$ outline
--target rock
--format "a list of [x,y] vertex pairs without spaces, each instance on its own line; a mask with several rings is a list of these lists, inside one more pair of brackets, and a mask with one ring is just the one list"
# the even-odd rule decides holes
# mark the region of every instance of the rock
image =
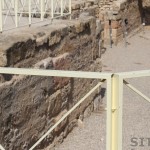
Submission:
[[59,90],[56,91],[56,92],[49,97],[47,101],[48,103],[48,108],[47,112],[49,116],[50,117],[55,116],[60,113],[62,105],[61,91]]
[[91,105],[87,107],[84,112],[84,118],[86,118],[90,116],[92,111],[92,106]]
[[[56,132],[60,132],[66,124],[67,122],[67,118],[63,120],[54,130]],[[55,123],[57,123],[64,115],[65,114],[67,113],[67,110],[63,110],[54,120]]]
[[101,104],[101,98],[100,97],[96,97],[94,100],[94,110],[95,112],[100,111],[101,106],[102,102]]
[[61,38],[61,34],[60,31],[53,31],[49,37],[49,46],[51,46],[60,42]]
[[82,120],[78,119],[78,127],[83,128],[84,128],[84,124]]
[[79,19],[83,19],[88,16],[89,16],[89,12],[84,12],[80,14]]

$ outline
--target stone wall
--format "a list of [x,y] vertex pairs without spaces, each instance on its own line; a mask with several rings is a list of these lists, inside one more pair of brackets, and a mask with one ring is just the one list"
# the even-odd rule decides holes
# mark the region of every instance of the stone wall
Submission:
[[145,20],[146,25],[150,25],[150,0],[144,0],[142,1],[143,11],[143,16]]
[[[64,113],[65,113],[98,82],[95,80],[64,78],[48,77],[42,77],[15,75],[11,76],[1,75],[0,94],[0,143],[8,150],[14,150],[29,149],[51,126],[59,120]],[[36,68],[45,69],[68,70],[97,71],[101,71],[101,63],[98,57],[99,53],[98,48],[98,43],[99,39],[98,36],[101,32],[100,27],[95,18],[87,16],[86,17],[82,17],[77,20],[67,21],[56,21],[51,25],[34,28],[26,29],[13,33],[7,33],[0,37],[1,48],[0,55],[0,66],[9,67]],[[93,110],[98,108],[98,105],[94,105],[94,100],[98,94],[97,92],[93,94],[73,113],[40,144],[39,149],[42,149],[51,144],[51,146],[55,145],[57,142],[61,142],[73,128],[73,127],[77,125],[77,119],[82,119],[90,114]]]
[[[101,63],[99,58],[101,53],[99,50],[99,43],[100,41],[103,48],[103,40],[106,44],[110,43],[109,31],[109,19],[111,19],[112,37],[113,43],[117,44],[124,36],[125,31],[124,24],[124,20],[128,19],[127,31],[129,33],[139,27],[142,21],[143,5],[141,9],[140,2],[135,0],[129,1],[125,0],[121,2],[117,0],[108,0],[104,2],[97,0],[85,0],[83,1],[75,0],[72,6],[72,17],[76,20],[55,20],[52,25],[34,27],[22,29],[16,32],[9,32],[0,37],[0,66],[5,67],[34,68],[45,69],[68,70],[97,71],[101,71]],[[8,150],[13,149],[11,150],[29,149],[53,124],[59,120],[64,113],[65,113],[96,84],[97,80],[77,79],[67,78],[45,77],[22,76],[10,75],[0,75],[0,143]],[[42,142],[38,148],[39,149],[43,149],[48,146],[52,147],[56,144],[62,142],[67,135],[77,124],[78,119],[82,119],[90,114],[94,109],[98,109],[100,104],[99,99],[97,99],[98,93],[93,93],[88,99]],[[95,16],[90,18],[89,15]]]
[[75,19],[79,17],[82,12],[86,12],[87,13],[88,11],[89,15],[94,16],[98,18],[99,12],[99,4],[97,0],[72,0],[72,18],[76,18]]
[[[129,0],[118,1],[120,0],[115,0],[113,1],[109,1],[108,0],[107,5],[103,5],[100,9],[100,14],[99,16],[101,21],[103,21],[105,25],[104,30],[104,34],[105,44],[109,44],[110,43],[110,28],[111,30],[112,34],[112,43],[116,44],[121,40],[124,38],[126,30],[128,33],[128,34],[130,33],[141,26],[142,23],[141,18],[141,14],[140,10],[139,3],[137,0],[127,1]],[[128,24],[126,27],[124,22],[125,21],[126,18],[128,20]],[[111,28],[110,27],[109,22],[110,19],[111,21]]]

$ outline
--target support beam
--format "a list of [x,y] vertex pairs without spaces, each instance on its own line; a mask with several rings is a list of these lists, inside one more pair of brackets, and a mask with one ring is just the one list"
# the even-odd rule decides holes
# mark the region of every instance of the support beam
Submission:
[[45,5],[44,0],[41,0],[41,21],[45,20],[44,19],[44,3]]
[[72,12],[72,6],[71,8],[72,4],[72,0],[69,0],[69,8],[70,20],[73,18],[71,16]]
[[31,26],[32,20],[32,16],[31,12],[32,14],[31,9],[31,0],[29,0],[28,3],[29,3],[28,8],[29,6],[28,10],[29,8],[28,12],[29,10],[29,26]]
[[54,17],[54,0],[51,0],[51,19],[55,18]]
[[112,97],[112,91],[111,76],[108,80],[107,78],[107,112],[106,127],[106,150],[111,150],[111,138],[112,134],[111,131],[112,131],[111,127],[112,123],[111,125],[112,120],[112,116],[111,115],[112,111],[111,107],[112,109],[111,95]]
[[137,89],[126,81],[124,79],[124,84],[133,91],[140,96],[150,103],[150,98],[149,98]]
[[128,72],[116,73],[124,79],[131,78],[147,77],[149,77],[150,75],[150,70],[143,70],[139,71],[136,71]]
[[15,0],[14,4],[15,10],[15,24],[17,28],[18,26],[18,0]]
[[2,0],[0,0],[0,32],[4,31],[3,30],[3,16],[2,12],[3,6]]
[[112,81],[112,113],[111,118],[112,116],[111,129],[111,149],[109,150],[122,150],[122,112],[123,106],[122,108],[123,102],[123,80],[119,75],[115,74],[114,76],[113,74]]
[[17,68],[12,68],[4,67],[0,67],[0,73],[3,74],[9,74],[24,75],[28,75],[43,76],[64,77],[80,78],[93,79],[106,79],[110,77],[111,75],[111,73],[107,73],[93,72],[76,71],[71,71],[55,70],[51,70],[37,69],[33,69]]
[[61,0],[60,0],[61,2],[61,16],[63,16],[64,7],[63,6],[63,2],[65,1]]
[[99,83],[91,90],[81,99],[65,114],[59,121],[54,124],[54,126],[52,126],[39,140],[28,150],[32,150],[38,146],[51,132],[65,119],[80,105],[82,103],[97,89],[102,85],[105,80],[103,80]]
[[0,143],[0,150],[5,150],[2,146]]

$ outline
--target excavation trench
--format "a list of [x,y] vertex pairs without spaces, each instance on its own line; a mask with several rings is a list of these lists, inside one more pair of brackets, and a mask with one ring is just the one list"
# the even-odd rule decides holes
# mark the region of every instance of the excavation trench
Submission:
[[[102,70],[101,56],[105,51],[107,46],[111,44],[116,44],[121,40],[123,40],[125,31],[124,25],[124,21],[127,17],[129,23],[126,28],[128,33],[133,33],[133,31],[139,31],[142,23],[140,9],[137,1],[127,2],[109,1],[105,4],[93,1],[88,3],[82,2],[75,3],[72,7],[72,20],[54,20],[51,25],[42,25],[40,24],[29,28],[25,27],[17,30],[4,32],[0,38],[0,67],[32,68],[54,70],[67,70],[101,72]],[[98,80],[49,77],[16,75],[8,75],[0,74],[0,144],[7,150],[15,150],[28,149],[53,125],[79,100],[93,87],[97,84]],[[78,120],[82,120],[91,114],[95,110],[101,108],[101,98],[104,93],[96,91],[79,107],[53,131],[50,135],[45,138],[37,148],[39,149],[43,149],[50,145],[50,149],[64,140],[71,131],[77,124]],[[110,39],[110,28],[109,20],[111,20],[111,33],[112,37]],[[110,11],[112,7],[113,11]]]

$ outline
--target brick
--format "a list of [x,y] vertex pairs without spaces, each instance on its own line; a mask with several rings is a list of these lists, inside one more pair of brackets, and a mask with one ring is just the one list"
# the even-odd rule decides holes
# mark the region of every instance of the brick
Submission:
[[[120,27],[121,27],[121,25],[119,21],[112,21],[111,23],[111,27],[112,29],[116,29]],[[110,28],[109,23],[109,21],[106,21],[105,23],[105,27],[103,28],[108,29]]]
[[[116,37],[121,35],[122,33],[123,35],[122,28],[118,28],[120,29],[112,29],[112,38],[116,38]],[[104,38],[109,39],[110,35],[110,33],[109,29],[105,29],[104,32]]]

